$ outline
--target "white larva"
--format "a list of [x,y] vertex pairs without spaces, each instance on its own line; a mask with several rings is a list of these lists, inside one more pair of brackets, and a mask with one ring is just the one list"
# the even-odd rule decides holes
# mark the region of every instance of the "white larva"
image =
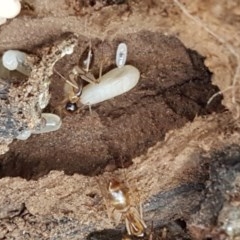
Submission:
[[127,92],[133,88],[134,87],[135,87],[138,82],[140,77],[140,73],[138,69],[133,66],[129,65],[126,65],[121,68],[116,68],[108,72],[99,79],[99,83],[97,84],[93,84],[91,83],[84,87],[82,91],[82,94],[80,98],[80,102],[84,105],[91,105],[96,104],[115,97]]
[[124,66],[126,62],[127,58],[127,45],[124,43],[120,43],[118,46],[116,53],[116,64],[118,68],[120,68]]

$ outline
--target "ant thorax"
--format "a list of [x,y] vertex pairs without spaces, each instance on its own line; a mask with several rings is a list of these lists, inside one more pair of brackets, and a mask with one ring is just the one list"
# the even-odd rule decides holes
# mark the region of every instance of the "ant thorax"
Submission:
[[112,179],[109,183],[108,189],[110,201],[111,201],[111,204],[115,209],[125,211],[129,205],[129,195],[128,191],[129,189],[122,183],[121,183],[114,179]]

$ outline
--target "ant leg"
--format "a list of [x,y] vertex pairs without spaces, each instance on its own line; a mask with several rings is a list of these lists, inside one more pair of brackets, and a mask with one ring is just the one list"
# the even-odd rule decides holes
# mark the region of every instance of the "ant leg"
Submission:
[[94,55],[93,54],[92,45],[92,41],[90,38],[90,41],[88,53],[86,61],[86,72],[89,72],[92,64]]
[[79,75],[82,79],[83,80],[89,83],[96,84],[97,82],[96,78],[94,76],[91,72],[86,72],[81,68],[79,66],[75,66],[72,71],[74,75]]
[[92,115],[92,110],[91,105],[88,105],[89,109],[90,115]]
[[88,73],[83,74],[85,75],[80,75],[82,79],[88,82],[88,83],[95,84],[99,82],[97,80],[92,73],[88,72]]
[[143,214],[142,203],[140,201],[139,205],[140,215],[141,219],[143,219]]
[[128,235],[132,235],[130,228],[130,224],[128,219],[126,217],[125,219],[125,223]]
[[99,76],[97,80],[92,73],[90,71],[91,65],[93,61],[93,52],[90,44],[90,48],[89,48],[87,53],[84,53],[84,55],[87,55],[86,60],[80,60],[80,62],[85,62],[84,67],[85,68],[79,67],[75,67],[75,71],[80,75],[82,79],[88,82],[88,83],[95,84],[100,82],[102,76],[102,72],[104,60],[103,51],[103,46],[101,49],[101,57],[100,61]]
[[65,82],[72,86],[73,88],[78,89],[78,87],[76,83],[73,83],[76,81],[73,80],[74,78],[70,73],[69,77],[71,81],[70,81],[67,79],[59,72],[54,68],[53,71],[57,73],[61,78],[65,80]]
[[147,229],[147,227],[143,219],[143,211],[142,204],[139,193],[138,191],[139,199],[139,210],[140,218],[141,222],[145,229],[146,227]]
[[99,83],[102,76],[103,63],[104,59],[103,50],[103,42],[102,40],[101,49],[101,55],[100,64],[99,73],[99,77],[97,81]]
[[98,82],[96,83],[99,83],[102,76],[102,73],[103,63],[101,59],[99,73],[99,77],[96,81]]
[[115,209],[113,209],[112,214],[113,215],[111,215],[114,220],[116,226],[119,225],[123,216],[123,214]]

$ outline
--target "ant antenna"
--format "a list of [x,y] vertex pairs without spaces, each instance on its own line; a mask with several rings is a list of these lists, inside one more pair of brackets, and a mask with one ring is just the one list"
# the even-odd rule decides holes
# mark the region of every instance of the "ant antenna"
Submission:
[[103,64],[103,55],[104,57],[103,52],[103,39],[101,42],[101,58],[100,63],[99,76],[99,80],[102,76]]
[[79,89],[78,86],[74,85],[72,82],[67,79],[59,72],[54,68],[54,70],[53,68],[54,72],[56,72],[60,77],[66,81],[66,83],[67,83],[73,87],[74,88],[78,90]]

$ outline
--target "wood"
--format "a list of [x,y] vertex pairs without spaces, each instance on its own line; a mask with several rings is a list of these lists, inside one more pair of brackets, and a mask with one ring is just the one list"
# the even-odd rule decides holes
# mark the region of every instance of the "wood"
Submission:
[[[92,232],[107,229],[116,229],[107,215],[105,204],[97,181],[105,182],[113,176],[124,179],[132,190],[132,199],[140,199],[143,207],[143,217],[150,229],[152,221],[155,226],[160,226],[174,220],[182,219],[186,221],[198,211],[209,176],[209,169],[205,166],[213,164],[212,154],[217,151],[223,151],[224,147],[239,143],[239,133],[229,131],[235,126],[230,121],[231,115],[226,113],[221,115],[211,116],[204,119],[199,118],[192,123],[187,124],[184,128],[172,132],[167,135],[165,141],[159,143],[142,156],[134,159],[134,164],[127,169],[119,170],[96,177],[89,177],[76,174],[68,176],[61,172],[54,171],[36,181],[28,181],[18,178],[4,178],[0,180],[1,191],[6,194],[0,196],[0,202],[1,236],[18,236],[21,240],[23,225],[26,232],[30,237],[37,236],[43,239],[47,236],[68,239],[83,239]],[[116,227],[124,227],[123,223]],[[109,234],[114,232],[106,232]]]

